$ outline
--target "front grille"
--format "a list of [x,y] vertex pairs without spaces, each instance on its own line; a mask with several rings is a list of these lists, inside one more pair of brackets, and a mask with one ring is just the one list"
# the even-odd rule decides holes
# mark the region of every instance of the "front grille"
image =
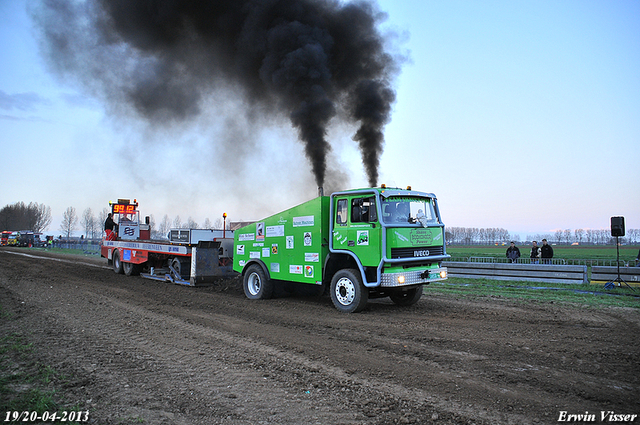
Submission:
[[438,246],[419,247],[397,248],[391,248],[391,259],[406,258],[414,258],[436,256],[443,255],[444,251],[443,246]]

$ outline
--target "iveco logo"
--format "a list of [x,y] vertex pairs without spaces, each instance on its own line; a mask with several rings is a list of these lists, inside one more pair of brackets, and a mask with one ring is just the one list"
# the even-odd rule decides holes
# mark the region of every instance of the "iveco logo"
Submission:
[[429,250],[418,250],[414,251],[414,257],[425,257],[429,256]]

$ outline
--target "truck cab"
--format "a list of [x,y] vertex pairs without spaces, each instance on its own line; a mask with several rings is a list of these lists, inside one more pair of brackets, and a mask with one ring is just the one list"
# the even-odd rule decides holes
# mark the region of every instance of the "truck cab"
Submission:
[[331,213],[329,248],[330,254],[326,269],[328,275],[332,275],[331,292],[332,298],[339,310],[356,311],[364,308],[364,299],[388,296],[397,304],[409,305],[418,301],[422,294],[422,285],[446,278],[446,268],[440,267],[440,262],[448,258],[444,241],[444,225],[441,220],[435,195],[406,189],[389,189],[384,186],[379,188],[363,189],[332,193],[331,198]]

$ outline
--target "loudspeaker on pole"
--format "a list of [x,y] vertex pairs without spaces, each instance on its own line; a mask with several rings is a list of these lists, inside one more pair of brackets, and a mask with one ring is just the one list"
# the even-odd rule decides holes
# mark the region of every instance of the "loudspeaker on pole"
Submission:
[[618,216],[616,217],[611,217],[611,236],[616,237],[621,237],[625,236],[625,230],[624,217]]

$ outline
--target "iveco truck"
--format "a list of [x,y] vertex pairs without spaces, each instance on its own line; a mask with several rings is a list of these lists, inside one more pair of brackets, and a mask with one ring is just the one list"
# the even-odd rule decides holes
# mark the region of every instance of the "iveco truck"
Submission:
[[333,303],[338,310],[348,313],[362,310],[371,298],[388,297],[399,306],[415,304],[423,294],[423,285],[446,279],[447,271],[440,263],[447,258],[444,225],[441,220],[435,194],[411,190],[383,187],[350,190],[319,197],[236,230],[234,236],[233,269],[243,275],[244,292],[249,299],[266,299],[272,297],[274,286],[280,282],[296,282],[315,286],[320,294],[328,290]]

